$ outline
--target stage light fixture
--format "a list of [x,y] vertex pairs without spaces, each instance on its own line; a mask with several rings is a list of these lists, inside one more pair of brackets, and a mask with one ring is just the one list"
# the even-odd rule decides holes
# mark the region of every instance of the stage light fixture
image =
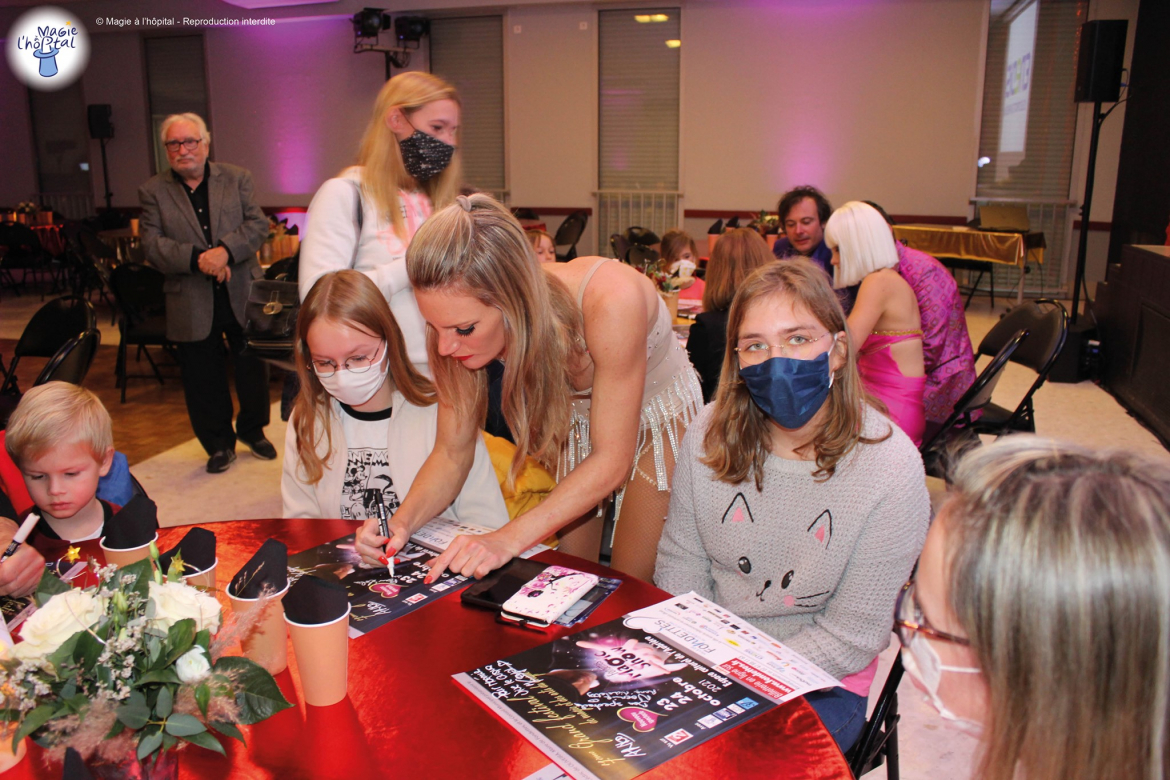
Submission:
[[382,10],[371,8],[365,8],[352,17],[356,36],[360,38],[377,38],[381,30],[386,30],[390,28],[391,17]]
[[394,19],[394,27],[397,40],[400,46],[409,43],[418,44],[424,36],[429,35],[429,20],[423,17],[407,17],[399,16]]

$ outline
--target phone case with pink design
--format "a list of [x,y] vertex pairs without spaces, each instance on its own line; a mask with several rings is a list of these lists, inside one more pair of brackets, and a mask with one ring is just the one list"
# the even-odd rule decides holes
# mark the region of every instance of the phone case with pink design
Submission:
[[598,584],[599,578],[595,575],[553,564],[526,584],[503,604],[501,616],[506,619],[541,625],[550,625],[591,589]]

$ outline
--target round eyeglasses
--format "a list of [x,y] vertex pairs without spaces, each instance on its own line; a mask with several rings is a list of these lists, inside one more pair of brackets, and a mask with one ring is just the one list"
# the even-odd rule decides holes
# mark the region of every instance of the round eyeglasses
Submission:
[[969,639],[936,629],[929,625],[923,612],[915,597],[915,581],[910,579],[903,587],[898,596],[895,606],[895,626],[899,639],[904,647],[908,647],[912,633],[919,633],[931,638],[965,646],[971,645]]
[[[352,373],[359,374],[367,372],[379,359],[377,350],[373,356],[356,355],[346,358],[341,368]],[[338,370],[337,364],[330,360],[318,361],[312,359],[311,364],[317,376],[323,378],[332,377]]]
[[773,350],[778,350],[781,357],[803,359],[810,357],[815,343],[830,335],[827,331],[820,336],[813,338],[803,334],[795,334],[788,336],[784,343],[776,345],[769,344],[760,339],[741,339],[735,348],[739,360],[742,365],[750,366],[759,364],[773,356]]

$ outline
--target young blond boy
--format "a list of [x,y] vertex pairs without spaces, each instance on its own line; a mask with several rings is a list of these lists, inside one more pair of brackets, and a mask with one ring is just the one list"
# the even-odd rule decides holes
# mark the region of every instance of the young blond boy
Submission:
[[64,382],[50,382],[28,391],[10,417],[4,442],[8,453],[22,473],[24,482],[41,518],[29,540],[40,548],[39,542],[74,542],[101,538],[106,522],[113,516],[113,507],[96,496],[99,479],[109,472],[114,454],[111,418],[101,402],[93,393],[79,386]]

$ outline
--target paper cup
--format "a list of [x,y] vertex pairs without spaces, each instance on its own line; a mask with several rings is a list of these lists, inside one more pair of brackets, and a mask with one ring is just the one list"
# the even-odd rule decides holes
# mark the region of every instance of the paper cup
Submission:
[[[289,587],[287,583],[285,588],[270,597],[265,607],[265,614],[257,621],[254,631],[242,641],[244,655],[262,666],[274,676],[287,668],[288,631],[283,615],[282,600]],[[242,615],[258,608],[260,600],[234,597],[229,586],[228,597],[233,611],[238,615]]]
[[216,584],[216,572],[218,564],[218,557],[210,568],[208,568],[183,577],[185,583],[192,586],[214,591]]
[[150,542],[137,547],[126,549],[113,549],[106,546],[104,536],[98,542],[103,552],[107,564],[113,564],[121,568],[149,557],[149,548],[152,543],[157,543],[158,533],[156,533]]
[[6,724],[0,731],[0,773],[6,772],[17,764],[25,757],[27,749],[27,739],[20,740],[14,753],[11,743],[15,728],[15,724]]
[[297,661],[305,703],[315,706],[329,706],[341,701],[347,694],[348,670],[348,634],[351,606],[349,604],[344,615],[328,623],[313,625],[299,624],[285,617]]

